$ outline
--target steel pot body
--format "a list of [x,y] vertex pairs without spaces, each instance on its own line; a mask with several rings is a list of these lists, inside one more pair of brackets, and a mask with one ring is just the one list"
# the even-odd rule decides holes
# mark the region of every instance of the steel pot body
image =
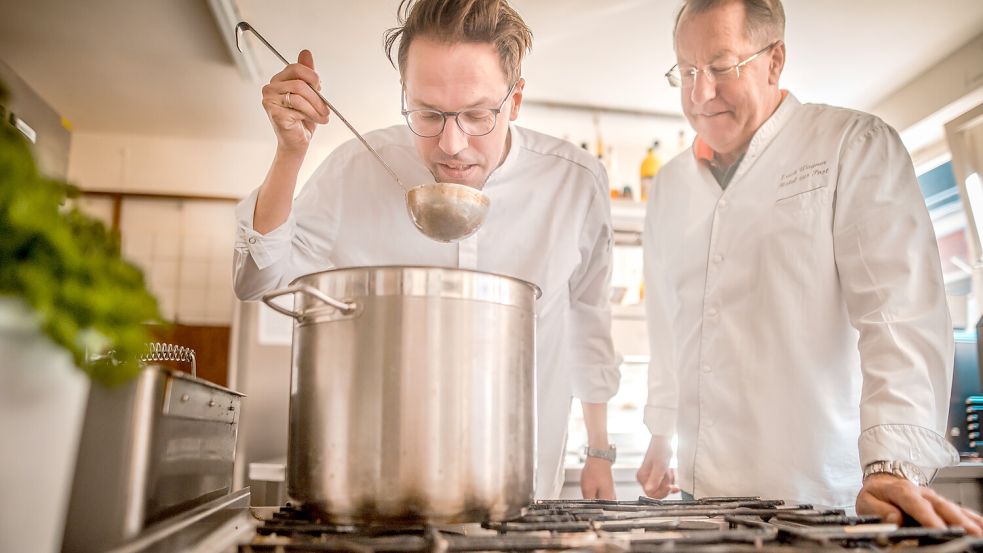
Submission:
[[287,492],[291,500],[335,523],[446,523],[509,519],[533,501],[535,452],[535,301],[540,292],[535,286],[513,278],[466,270],[423,267],[375,267],[332,270],[299,277],[290,287],[263,297],[269,305],[275,296],[293,293],[294,311],[278,307],[295,318],[289,423]]

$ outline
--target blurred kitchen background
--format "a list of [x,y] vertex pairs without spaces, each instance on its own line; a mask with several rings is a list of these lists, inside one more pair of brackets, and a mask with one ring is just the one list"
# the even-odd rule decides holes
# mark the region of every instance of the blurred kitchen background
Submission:
[[[155,0],[25,1],[0,0],[0,78],[14,94],[1,115],[31,139],[43,168],[82,187],[81,204],[121,234],[124,254],[143,267],[165,315],[176,323],[170,340],[197,349],[204,377],[244,393],[235,486],[252,485],[254,504],[280,504],[286,444],[291,321],[260,304],[237,302],[230,286],[235,203],[262,182],[276,143],[260,104],[260,87],[282,66],[262,48],[236,53],[232,29],[239,17],[248,20],[289,57],[303,48],[312,50],[327,96],[362,131],[401,123],[398,74],[383,55],[382,31],[395,25],[396,0]],[[872,112],[899,130],[913,158],[938,237],[957,339],[957,372],[950,437],[967,456],[978,452],[979,424],[965,416],[966,399],[980,394],[976,332],[982,283],[979,217],[983,217],[983,7],[981,0],[823,0],[786,0],[788,58],[782,84],[805,102],[829,103]],[[693,134],[679,110],[678,90],[669,88],[662,75],[675,63],[671,35],[677,1],[512,0],[535,33],[534,49],[524,68],[526,93],[518,124],[565,138],[601,157],[609,172],[617,244],[613,279],[614,341],[624,359],[621,390],[609,406],[610,433],[620,452],[616,470],[619,498],[630,499],[641,493],[633,479],[649,437],[641,422],[648,354],[645,333],[640,235],[644,212],[644,181],[692,142]],[[584,433],[578,404],[574,402],[568,446],[566,496],[576,496]],[[336,120],[318,131],[301,177],[305,179],[328,152],[351,136]]]

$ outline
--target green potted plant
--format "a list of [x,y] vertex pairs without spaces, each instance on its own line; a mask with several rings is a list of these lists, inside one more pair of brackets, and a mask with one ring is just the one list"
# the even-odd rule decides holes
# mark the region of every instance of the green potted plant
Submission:
[[[0,434],[4,442],[0,450],[0,551],[59,551],[80,432],[90,380],[109,386],[120,384],[139,373],[139,360],[150,337],[143,323],[160,319],[155,298],[147,290],[141,270],[120,258],[118,238],[96,220],[65,204],[78,190],[66,183],[40,175],[27,143],[17,130],[0,120],[0,360]],[[6,96],[0,83],[0,102]]]

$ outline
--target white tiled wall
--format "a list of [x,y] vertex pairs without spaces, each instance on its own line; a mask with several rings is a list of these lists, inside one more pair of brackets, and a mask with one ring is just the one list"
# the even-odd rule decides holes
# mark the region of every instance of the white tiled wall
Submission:
[[144,269],[151,290],[157,295],[163,315],[170,320],[184,324],[211,325],[226,325],[232,322],[233,298],[231,274],[234,222],[233,203],[209,201],[138,199],[124,199],[120,223],[123,254]]

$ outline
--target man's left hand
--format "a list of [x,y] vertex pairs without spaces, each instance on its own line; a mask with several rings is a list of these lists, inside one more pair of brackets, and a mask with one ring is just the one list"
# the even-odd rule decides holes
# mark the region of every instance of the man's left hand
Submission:
[[902,525],[903,513],[907,513],[923,526],[933,528],[944,528],[948,526],[962,527],[968,535],[983,536],[983,517],[974,511],[960,506],[940,496],[930,488],[919,486],[907,480],[891,474],[871,474],[865,480],[856,502],[857,513],[865,515],[878,515],[886,522]]
[[614,500],[615,496],[612,469],[612,463],[604,459],[593,457],[587,457],[586,461],[581,473],[580,483],[583,496],[586,499],[607,499]]

